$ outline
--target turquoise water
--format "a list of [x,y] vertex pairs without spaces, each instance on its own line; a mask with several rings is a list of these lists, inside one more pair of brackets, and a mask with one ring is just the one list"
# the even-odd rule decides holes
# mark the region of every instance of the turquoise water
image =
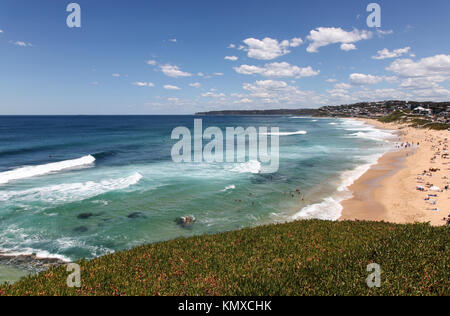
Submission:
[[9,283],[13,283],[30,274],[30,273],[24,270],[17,269],[13,267],[0,264],[0,284]]
[[[339,202],[350,195],[346,188],[385,152],[392,147],[386,140],[392,137],[392,133],[375,129],[360,122],[351,120],[284,117],[203,117],[204,128],[209,126],[226,127],[270,126],[279,127],[284,136],[280,136],[280,169],[274,174],[262,174],[247,164],[173,163],[169,154],[176,141],[171,139],[171,131],[178,126],[193,127],[194,116],[177,116],[69,117],[0,117],[0,252],[27,254],[34,253],[44,257],[58,257],[68,260],[93,257],[147,243],[200,234],[220,232],[269,223],[305,218],[339,219],[341,208]],[[181,227],[174,220],[185,215],[195,216],[196,222],[190,227]]]

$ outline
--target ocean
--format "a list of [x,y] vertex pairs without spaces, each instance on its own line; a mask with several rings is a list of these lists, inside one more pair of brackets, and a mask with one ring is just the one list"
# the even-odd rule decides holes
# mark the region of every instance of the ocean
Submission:
[[[82,258],[90,258],[148,243],[201,234],[210,234],[271,223],[305,219],[337,220],[342,212],[341,201],[352,196],[347,188],[386,152],[392,149],[393,132],[376,129],[360,121],[345,119],[276,116],[202,116],[204,127],[213,126],[221,128],[258,126],[279,127],[279,170],[271,175],[260,172],[258,163],[173,163],[170,150],[177,141],[171,139],[172,130],[180,125],[193,129],[195,116],[0,116],[0,252],[14,255],[29,254],[70,261]],[[177,224],[176,220],[183,216],[193,216],[197,221],[187,228]]]

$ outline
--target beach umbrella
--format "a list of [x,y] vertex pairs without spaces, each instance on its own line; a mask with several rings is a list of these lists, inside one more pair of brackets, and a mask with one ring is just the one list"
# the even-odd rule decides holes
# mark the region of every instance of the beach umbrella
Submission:
[[438,191],[436,192],[441,191],[439,187],[435,186],[434,186],[429,189],[432,191]]

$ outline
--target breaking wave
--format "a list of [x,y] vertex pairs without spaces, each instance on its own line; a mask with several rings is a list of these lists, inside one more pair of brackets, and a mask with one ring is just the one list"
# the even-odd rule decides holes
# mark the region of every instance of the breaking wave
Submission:
[[48,174],[79,167],[92,164],[95,162],[95,158],[90,155],[76,159],[34,166],[28,166],[0,173],[0,184],[5,184],[11,181],[25,179]]

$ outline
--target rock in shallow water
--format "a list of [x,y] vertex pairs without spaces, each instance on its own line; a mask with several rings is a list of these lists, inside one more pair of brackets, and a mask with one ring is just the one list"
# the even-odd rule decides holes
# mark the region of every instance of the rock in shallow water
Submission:
[[28,271],[34,273],[45,271],[52,267],[56,267],[65,264],[65,262],[59,259],[55,258],[41,258],[36,256],[36,254],[12,256],[4,253],[0,253],[0,263],[1,265],[13,267],[17,269]]
[[89,231],[87,230],[89,229],[85,226],[79,226],[81,227],[76,227],[73,231],[77,233],[81,233]]
[[145,215],[143,213],[139,212],[136,212],[129,214],[127,217],[131,219],[141,218],[145,218]]
[[83,213],[81,214],[80,214],[76,217],[79,219],[87,219],[93,216],[93,213]]
[[185,228],[192,226],[196,220],[195,217],[191,216],[184,216],[175,220],[176,223],[181,226]]

